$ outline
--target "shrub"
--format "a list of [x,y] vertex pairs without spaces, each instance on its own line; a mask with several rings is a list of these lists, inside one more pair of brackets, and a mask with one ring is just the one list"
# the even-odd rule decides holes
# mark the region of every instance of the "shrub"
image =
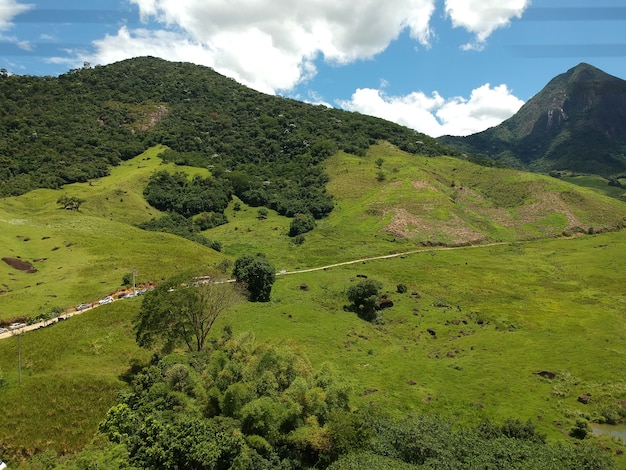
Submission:
[[382,283],[373,279],[365,279],[357,284],[349,287],[347,293],[348,300],[351,302],[350,309],[358,314],[360,318],[371,322],[377,319],[376,308],[376,304],[379,298],[379,292],[382,287]]
[[316,225],[315,220],[312,215],[308,214],[296,214],[292,220],[290,225],[289,236],[294,237],[308,232],[314,229]]
[[276,277],[274,268],[262,253],[254,255],[246,254],[237,259],[234,264],[233,275],[238,283],[243,283],[249,292],[248,299],[253,302],[268,302],[270,298],[271,289]]
[[293,243],[296,245],[302,245],[305,241],[306,240],[304,236],[305,235],[299,234],[293,238]]

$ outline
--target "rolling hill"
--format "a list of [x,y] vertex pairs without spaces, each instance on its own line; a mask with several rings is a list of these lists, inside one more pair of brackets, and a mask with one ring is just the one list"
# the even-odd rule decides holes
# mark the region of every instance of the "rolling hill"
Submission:
[[[2,245],[14,256],[34,263],[38,273],[17,272],[6,265],[0,273],[11,290],[1,295],[4,317],[35,313],[54,305],[71,306],[113,292],[132,265],[137,267],[140,281],[153,281],[194,268],[218,274],[220,261],[262,250],[279,270],[295,273],[278,276],[269,304],[243,304],[216,325],[215,336],[225,324],[275,345],[293,340],[306,350],[316,368],[330,362],[350,384],[352,400],[357,409],[385,409],[389,414],[439,413],[466,426],[487,418],[497,421],[510,417],[533,421],[553,441],[568,441],[567,433],[581,415],[601,421],[620,415],[619,403],[626,398],[618,360],[624,353],[621,331],[624,304],[619,259],[626,240],[619,226],[625,215],[624,203],[549,177],[506,169],[486,168],[454,158],[414,156],[382,142],[360,157],[340,152],[324,161],[329,176],[328,189],[337,207],[297,246],[288,235],[290,219],[270,209],[265,218],[258,218],[258,209],[234,199],[225,212],[230,222],[205,233],[223,243],[222,253],[174,236],[142,231],[132,225],[157,214],[141,196],[151,172],[185,170],[190,176],[207,170],[162,163],[157,147],[113,169],[110,176],[53,190],[38,190],[2,200]],[[0,448],[12,462],[44,450],[70,454],[86,446],[116,395],[137,368],[149,362],[149,353],[134,345],[131,321],[141,305],[140,298],[113,303],[22,337],[22,383],[17,385],[17,338],[0,341],[0,367],[5,385],[0,388],[3,403],[13,403],[0,416]],[[346,289],[362,276],[380,280],[394,307],[385,311],[381,324],[371,324],[344,310]],[[55,201],[63,194],[78,194],[84,201],[79,211],[64,211]],[[595,399],[588,406],[577,403],[577,397],[590,392]],[[357,263],[306,272],[311,269],[353,260]],[[401,283],[409,290],[400,296],[395,287]],[[391,259],[365,260],[389,254],[399,254]],[[555,379],[546,379],[537,372],[555,373]],[[605,442],[606,447],[620,450],[620,444]]]

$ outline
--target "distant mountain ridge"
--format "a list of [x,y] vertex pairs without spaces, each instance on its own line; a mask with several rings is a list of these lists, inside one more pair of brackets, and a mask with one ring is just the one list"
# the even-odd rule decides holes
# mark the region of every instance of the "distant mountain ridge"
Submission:
[[626,81],[608,74],[584,62],[553,79],[536,95],[527,102],[516,114],[499,125],[479,133],[464,137],[443,136],[439,141],[471,154],[481,154],[503,162],[535,171],[566,170],[610,176],[626,171]]

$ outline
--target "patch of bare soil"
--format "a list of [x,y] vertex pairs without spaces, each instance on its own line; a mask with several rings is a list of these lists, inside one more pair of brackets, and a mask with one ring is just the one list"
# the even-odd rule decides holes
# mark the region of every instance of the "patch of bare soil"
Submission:
[[412,181],[412,184],[413,188],[418,190],[421,189],[428,189],[437,191],[436,190],[436,189],[430,182],[426,180],[421,180],[423,181]]
[[16,258],[5,257],[1,259],[13,268],[28,273],[35,273],[39,271],[29,262]]
[[393,215],[390,223],[382,230],[400,238],[421,238],[425,240],[432,238],[439,238],[443,235],[452,244],[474,244],[484,241],[484,235],[467,226],[462,219],[453,214],[450,219],[445,221],[436,221],[430,220],[417,216],[402,208],[392,209]]
[[145,121],[140,125],[139,130],[141,131],[145,131],[153,127],[167,115],[168,109],[163,105],[159,105],[155,111],[145,116]]
[[524,222],[530,223],[538,221],[547,215],[553,213],[560,213],[566,217],[568,224],[568,228],[579,226],[580,222],[572,212],[566,203],[555,193],[544,193],[538,197],[536,202],[525,206],[520,210],[520,214]]

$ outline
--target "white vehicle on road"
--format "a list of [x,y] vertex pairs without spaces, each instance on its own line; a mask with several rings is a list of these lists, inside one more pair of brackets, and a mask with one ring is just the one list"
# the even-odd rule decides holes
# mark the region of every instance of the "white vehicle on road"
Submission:
[[108,304],[113,302],[114,301],[113,297],[109,296],[108,296],[104,298],[100,300],[99,299],[99,304],[102,305]]
[[9,329],[14,330],[22,328],[26,326],[28,326],[24,323],[14,323],[9,326]]

